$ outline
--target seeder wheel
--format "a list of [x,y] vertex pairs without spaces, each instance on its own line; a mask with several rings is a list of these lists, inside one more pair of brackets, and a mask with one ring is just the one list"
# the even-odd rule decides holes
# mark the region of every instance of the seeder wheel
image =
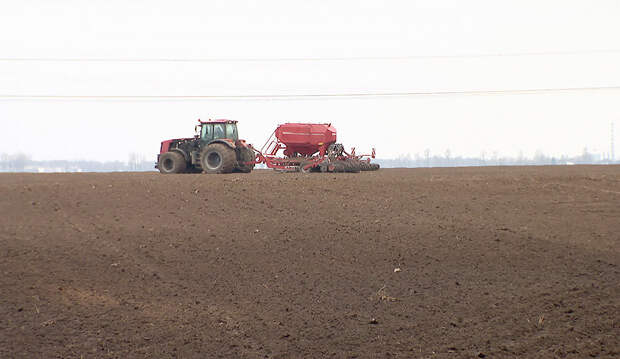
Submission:
[[299,172],[305,173],[309,173],[312,171],[312,167],[304,168],[305,167],[312,163],[308,161],[304,161],[306,162],[301,162],[299,166]]
[[360,167],[357,162],[353,161],[345,161],[346,168],[346,172],[355,173],[359,173],[360,171]]

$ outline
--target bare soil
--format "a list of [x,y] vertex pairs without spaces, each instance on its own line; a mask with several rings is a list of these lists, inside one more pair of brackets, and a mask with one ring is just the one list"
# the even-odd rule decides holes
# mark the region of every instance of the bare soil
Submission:
[[225,175],[134,173],[78,174],[1,174],[0,181],[0,358],[8,358],[416,358],[620,358],[620,166],[443,168],[439,169],[399,169],[353,174],[281,174],[270,171]]

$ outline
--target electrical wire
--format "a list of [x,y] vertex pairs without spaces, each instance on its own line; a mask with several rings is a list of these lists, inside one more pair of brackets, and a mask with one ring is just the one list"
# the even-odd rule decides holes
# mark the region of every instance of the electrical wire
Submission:
[[425,96],[444,96],[467,95],[477,96],[482,95],[518,95],[594,91],[601,91],[620,90],[620,86],[597,86],[595,87],[538,88],[534,89],[511,89],[489,90],[458,90],[436,91],[394,92],[346,93],[289,94],[260,94],[254,95],[250,94],[238,95],[36,95],[14,94],[0,94],[0,100],[173,100],[287,100],[305,99],[364,98],[406,97]]
[[556,51],[528,52],[503,53],[462,54],[448,55],[423,55],[401,56],[337,57],[310,57],[256,58],[83,58],[43,57],[39,58],[35,57],[17,57],[13,58],[9,57],[0,58],[0,62],[67,62],[71,63],[80,62],[105,63],[190,63],[215,62],[327,62],[331,61],[335,62],[344,61],[388,61],[411,60],[442,59],[477,58],[510,57],[541,56],[579,55],[596,54],[613,54],[620,53],[620,49],[592,49],[590,50]]

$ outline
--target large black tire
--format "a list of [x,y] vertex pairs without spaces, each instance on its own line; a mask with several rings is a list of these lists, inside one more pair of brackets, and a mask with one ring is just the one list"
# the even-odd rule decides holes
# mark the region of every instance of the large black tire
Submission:
[[237,147],[237,165],[236,169],[240,172],[245,173],[249,173],[253,170],[255,165],[254,163],[250,164],[244,164],[247,162],[255,162],[255,154],[253,150],[247,147]]
[[215,143],[207,146],[201,153],[201,164],[204,172],[210,174],[215,174],[230,173],[235,169],[236,161],[235,151],[231,148],[223,144]]
[[318,167],[320,172],[323,173],[329,172],[329,162],[327,161],[323,161]]
[[158,166],[159,171],[163,174],[169,174],[182,173],[186,170],[187,164],[183,155],[177,152],[167,152],[160,155],[159,159]]

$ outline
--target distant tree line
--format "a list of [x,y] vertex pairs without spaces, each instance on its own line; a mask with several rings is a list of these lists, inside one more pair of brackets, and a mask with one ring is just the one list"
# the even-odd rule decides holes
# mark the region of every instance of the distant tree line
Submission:
[[[592,153],[585,147],[582,154],[577,156],[569,156],[563,155],[559,157],[547,156],[541,151],[537,151],[533,157],[527,157],[521,152],[515,157],[500,156],[497,152],[483,152],[477,157],[454,156],[449,149],[439,155],[433,153],[428,149],[421,154],[417,153],[412,156],[409,154],[390,159],[379,159],[373,160],[384,168],[405,167],[452,167],[475,166],[512,166],[545,165],[598,164],[620,164],[620,161],[612,161],[609,156]],[[23,153],[11,154],[1,153],[0,158],[0,172],[102,172],[125,171],[155,171],[155,161],[147,159],[144,155],[136,153],[129,153],[127,162],[119,161],[61,160],[53,160],[41,161],[33,160],[31,156]]]
[[79,160],[33,160],[31,156],[23,153],[11,154],[2,153],[0,156],[0,172],[102,172],[125,171],[154,171],[155,160],[147,160],[144,155],[133,153],[129,154],[127,162],[119,161],[105,161]]
[[430,150],[425,150],[423,154],[416,153],[413,157],[409,154],[405,155],[401,155],[393,159],[377,159],[376,162],[380,164],[383,168],[404,167],[452,167],[475,166],[517,166],[540,165],[561,165],[584,164],[616,164],[620,161],[613,161],[608,155],[591,153],[587,148],[584,148],[581,155],[575,156],[562,155],[558,157],[545,155],[542,151],[536,151],[533,157],[527,157],[521,152],[515,157],[501,156],[496,151],[489,153],[483,152],[477,157],[453,156],[450,150],[446,150],[442,155],[431,154]]

